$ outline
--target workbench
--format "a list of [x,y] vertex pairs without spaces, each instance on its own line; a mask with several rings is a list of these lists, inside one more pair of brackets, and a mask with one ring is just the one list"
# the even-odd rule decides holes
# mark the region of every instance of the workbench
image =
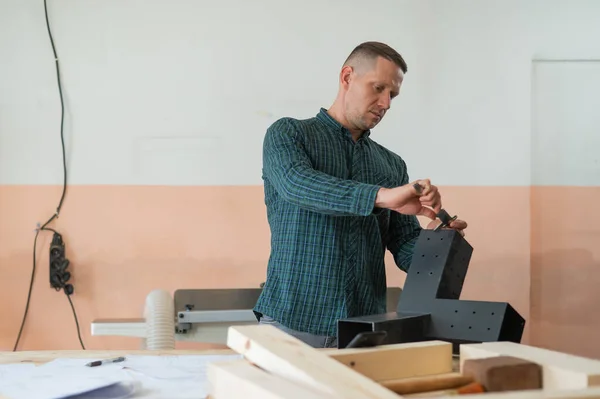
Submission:
[[[25,363],[39,365],[59,359],[88,359],[93,360],[113,358],[121,356],[130,356],[134,355],[155,357],[160,356],[217,355],[234,355],[237,353],[230,349],[210,349],[208,350],[58,350],[36,351],[0,352],[0,365],[9,364]],[[0,393],[0,399],[14,399],[14,398],[3,396]],[[132,396],[142,398],[145,396]]]
[[[229,349],[191,350],[84,350],[0,352],[0,364],[33,363],[38,365],[58,359],[101,359],[131,355],[155,357],[174,355],[241,355],[243,357],[209,364],[206,377],[211,387],[209,399],[234,398],[301,398],[390,399],[403,397],[390,391],[392,384],[418,378],[460,372],[464,361],[499,356],[517,356],[543,365],[544,390],[536,390],[477,394],[468,396],[473,399],[581,399],[600,398],[600,361],[510,342],[496,342],[462,345],[460,357],[453,356],[451,343],[435,341],[388,345],[369,348],[337,349],[333,348],[315,349],[271,326],[230,326],[227,342]],[[439,398],[447,399],[452,396],[435,394]]]
[[29,351],[7,352],[0,352],[0,364],[23,363],[29,363],[42,364],[60,358],[83,358],[96,359],[109,358],[127,355],[150,355],[154,356],[171,355],[223,355],[236,354],[232,349],[212,349],[210,350],[160,350],[156,351],[142,350],[67,350]]
[[[168,356],[177,355],[181,356],[190,355],[234,355],[238,353],[233,350],[228,348],[224,349],[192,350],[56,350],[34,351],[4,352],[0,352],[0,364],[31,363],[39,365],[59,359],[73,359],[77,358],[88,359],[104,359],[127,355]],[[453,368],[456,372],[459,368],[458,358],[453,358]],[[328,348],[326,349],[316,349],[320,352],[331,353],[337,350]],[[0,399],[14,399],[5,397],[0,394]]]

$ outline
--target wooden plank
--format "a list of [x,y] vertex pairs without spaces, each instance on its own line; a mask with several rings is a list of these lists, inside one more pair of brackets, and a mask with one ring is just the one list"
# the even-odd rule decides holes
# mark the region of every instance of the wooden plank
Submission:
[[471,383],[474,382],[474,378],[469,376],[465,376],[460,373],[446,373],[442,374],[422,376],[380,381],[381,384],[394,392],[403,395],[440,390],[456,389]]
[[[590,388],[586,389],[564,390],[532,390],[512,391],[491,393],[473,394],[465,395],[469,399],[600,399],[600,388]],[[453,393],[446,395],[441,395],[429,396],[430,397],[435,397],[435,399],[456,399],[457,395]],[[407,395],[406,398],[411,397],[428,397],[428,394],[417,394],[413,395]]]
[[375,381],[392,380],[396,379],[448,373],[453,372],[452,344],[444,341],[429,341],[425,342],[394,344],[371,348],[341,349],[328,349],[321,352]]
[[335,397],[349,399],[398,399],[398,395],[367,377],[351,369],[340,362],[313,348],[296,338],[272,326],[266,325],[256,325],[252,326],[231,326],[228,333],[228,346],[262,369],[273,374],[314,388],[321,392]]
[[460,370],[463,371],[463,364],[466,359],[484,358],[504,355],[517,357],[541,364],[543,372],[543,385],[545,390],[577,389],[600,385],[600,361],[541,348],[509,342],[487,342],[479,344],[464,344],[460,346]]
[[269,373],[251,364],[246,360],[233,360],[235,361],[217,362],[211,363],[208,368],[209,394],[210,399],[229,399],[233,398],[258,399],[331,399],[331,396],[294,382]]

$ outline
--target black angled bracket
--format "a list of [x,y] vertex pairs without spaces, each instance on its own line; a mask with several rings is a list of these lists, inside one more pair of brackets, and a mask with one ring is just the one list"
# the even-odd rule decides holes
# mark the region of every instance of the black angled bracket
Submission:
[[423,229],[415,246],[412,260],[396,312],[343,319],[338,320],[338,348],[345,348],[358,333],[370,331],[386,331],[387,336],[383,344],[437,340],[452,342],[454,353],[458,353],[458,348],[461,343],[474,343],[498,341],[508,341],[520,343],[526,320],[508,303],[464,300],[459,300],[473,250],[471,246],[460,233],[450,229],[436,230]]

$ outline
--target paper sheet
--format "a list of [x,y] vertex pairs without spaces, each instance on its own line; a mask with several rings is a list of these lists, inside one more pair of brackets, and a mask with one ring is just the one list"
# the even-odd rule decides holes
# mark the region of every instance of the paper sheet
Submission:
[[154,399],[163,398],[178,399],[205,398],[208,394],[208,384],[207,371],[209,362],[237,359],[242,355],[194,355],[172,356],[127,356],[124,362],[108,364],[97,367],[88,367],[84,365],[93,359],[60,359],[38,366],[20,364],[2,365],[7,367],[0,367],[0,393],[12,399],[56,399],[63,398],[76,399],[99,398],[109,399],[134,398]]
[[20,378],[26,376],[30,373],[36,368],[35,364],[29,363],[19,363],[15,364],[0,364],[0,384],[4,381],[8,381],[12,379]]
[[[92,368],[83,366],[74,367],[74,363],[56,361],[28,369],[17,374],[18,368],[9,369],[12,374],[9,379],[1,378],[0,383],[0,394],[13,399],[25,398],[30,399],[55,399],[68,397],[94,391],[97,395],[100,388],[112,388],[103,393],[103,397],[107,399],[118,399],[123,398],[123,390],[130,393],[134,390],[137,383],[123,368],[103,367]],[[79,365],[81,359],[75,359]],[[9,366],[21,366],[23,365],[5,365]],[[112,390],[112,396],[108,396]]]
[[119,363],[127,370],[131,370],[133,376],[141,383],[144,392],[138,397],[146,399],[164,398],[177,399],[192,399],[205,398],[208,394],[208,382],[207,371],[209,362],[240,359],[242,355],[184,355],[182,356],[128,356],[125,362]]
[[142,356],[127,356],[124,362],[119,363],[122,367],[139,372],[147,376],[162,379],[175,379],[188,378],[202,375],[206,376],[208,364],[214,361],[241,359],[241,355],[193,355],[171,356]]

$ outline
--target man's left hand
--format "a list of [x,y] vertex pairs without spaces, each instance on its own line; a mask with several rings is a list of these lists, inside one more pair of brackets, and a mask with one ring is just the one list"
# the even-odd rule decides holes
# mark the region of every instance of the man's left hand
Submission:
[[[462,220],[457,219],[453,221],[452,221],[449,226],[444,227],[443,229],[453,229],[457,231],[463,236],[465,235],[464,231],[467,227],[467,223],[466,222]],[[435,229],[442,222],[438,219],[437,219],[430,222],[427,227],[429,229]]]

